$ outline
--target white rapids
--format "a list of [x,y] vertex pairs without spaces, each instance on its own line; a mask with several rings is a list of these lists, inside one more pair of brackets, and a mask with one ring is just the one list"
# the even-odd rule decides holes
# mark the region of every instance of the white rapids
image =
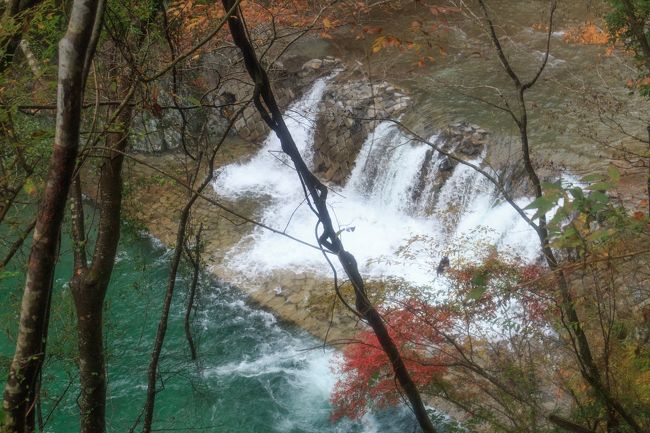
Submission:
[[[417,199],[413,201],[413,192],[418,184],[429,146],[411,140],[389,122],[381,122],[368,138],[358,155],[353,171],[342,189],[333,188],[328,197],[330,211],[346,249],[355,255],[362,273],[367,278],[396,278],[418,286],[435,287],[435,269],[440,257],[472,259],[476,250],[487,243],[497,245],[498,249],[513,251],[525,260],[534,260],[538,254],[534,232],[508,203],[499,201],[494,186],[480,174],[465,165],[458,164],[438,192],[434,191],[433,180],[438,175],[441,158],[434,152],[425,185]],[[291,163],[281,153],[279,141],[272,132],[266,140],[261,150],[247,162],[223,167],[217,174],[214,187],[218,194],[232,198],[243,197],[259,197],[269,203],[262,216],[262,223],[314,244],[315,240],[316,217],[306,204],[298,177]],[[320,251],[299,244],[287,238],[256,227],[248,239],[243,239],[228,255],[224,265],[234,271],[257,277],[276,270],[287,269],[330,275],[331,271]],[[328,83],[328,79],[319,79],[305,96],[287,111],[286,122],[303,157],[309,165],[312,159],[315,121],[320,101]],[[434,208],[428,216],[422,211],[426,206]],[[481,165],[482,155],[470,162]],[[523,206],[530,200],[522,199],[518,203]]]

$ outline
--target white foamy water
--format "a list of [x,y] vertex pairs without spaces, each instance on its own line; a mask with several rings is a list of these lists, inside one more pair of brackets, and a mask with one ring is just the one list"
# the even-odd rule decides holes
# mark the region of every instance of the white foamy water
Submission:
[[[481,242],[489,242],[503,249],[512,249],[525,259],[532,260],[537,256],[535,233],[507,203],[497,203],[494,187],[477,172],[459,163],[439,191],[433,186],[441,161],[436,151],[432,156],[425,184],[421,185],[421,172],[429,147],[421,143],[414,143],[388,121],[379,124],[363,145],[349,179],[344,187],[330,192],[328,202],[334,223],[342,230],[340,235],[346,249],[355,255],[363,275],[370,278],[395,277],[417,285],[435,286],[435,268],[442,255],[450,255],[452,262],[459,256],[470,259],[475,256]],[[298,177],[291,163],[280,156],[280,141],[271,133],[258,154],[246,163],[227,166],[219,172],[214,183],[217,193],[230,197],[265,197],[270,199],[262,218],[263,223],[315,244],[316,217],[306,205]],[[231,270],[257,277],[278,269],[305,270],[326,276],[332,273],[320,252],[263,229],[255,229],[248,239],[244,239],[228,253],[225,265]],[[310,92],[289,110],[286,122],[301,153],[310,163],[313,141],[313,132],[318,104],[327,86],[327,78],[316,81]],[[418,197],[412,193],[418,186],[423,187]],[[426,215],[423,210],[433,207],[432,215]],[[482,156],[471,162],[481,164]],[[522,207],[530,200],[518,201]]]

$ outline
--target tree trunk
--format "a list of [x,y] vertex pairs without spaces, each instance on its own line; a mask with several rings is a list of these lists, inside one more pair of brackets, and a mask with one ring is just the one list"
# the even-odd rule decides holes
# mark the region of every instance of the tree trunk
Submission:
[[20,20],[21,22],[13,23],[16,29],[13,33],[5,34],[0,40],[0,47],[4,47],[4,52],[0,53],[0,72],[4,71],[13,61],[14,56],[20,45],[22,38],[23,31],[31,18],[28,10],[34,7],[42,1],[40,0],[23,1],[17,0],[9,0],[2,19],[3,22],[8,24],[9,21],[17,21],[19,14],[29,14]]
[[[177,228],[176,243],[173,256],[170,267],[170,272],[167,283],[167,288],[163,302],[162,309],[148,371],[148,381],[147,394],[144,411],[143,424],[143,433],[150,433],[152,428],[154,409],[155,405],[156,385],[159,364],[167,329],[168,319],[176,283],[176,279],[182,256],[183,246],[185,242],[187,226],[192,207],[200,195],[210,182],[213,176],[212,163],[210,163],[210,167],[206,176],[196,192],[192,193],[181,212]],[[200,165],[200,159],[199,159],[196,172],[194,176],[195,181]],[[214,153],[211,160],[214,161]]]
[[79,399],[80,415],[80,433],[101,433],[105,431],[105,409],[106,381],[103,339],[103,303],[102,288],[97,285],[92,286],[82,283],[73,288],[75,306],[77,317],[77,330],[79,357],[80,386],[81,392]]
[[67,31],[59,46],[59,60],[56,127],[54,145],[44,193],[39,207],[27,272],[20,313],[20,320],[15,352],[3,396],[3,407],[5,411],[5,425],[3,429],[7,433],[21,433],[30,430],[26,422],[34,402],[30,400],[43,361],[54,268],[58,257],[57,248],[62,220],[78,149],[82,99],[83,65],[87,54],[88,42],[94,23],[97,0],[74,0]]
[[184,320],[184,328],[187,341],[190,349],[191,357],[193,361],[197,359],[197,353],[196,348],[191,331],[191,316],[195,300],[197,287],[200,274],[200,268],[201,262],[200,258],[201,254],[201,238],[203,226],[201,222],[195,237],[195,246],[193,255],[189,249],[186,250],[186,254],[193,268],[193,274],[191,284],[189,290],[188,298]]
[[[605,406],[611,419],[611,413],[618,413],[635,432],[641,433],[640,427],[633,416],[612,395],[611,391],[602,381],[600,370],[594,359],[589,340],[583,328],[569,284],[550,244],[550,237],[548,232],[546,215],[542,213],[539,217],[539,223],[535,228],[539,239],[542,252],[549,267],[555,274],[555,278],[560,296],[562,315],[562,322],[570,340],[582,377],[592,389],[598,398]],[[534,86],[544,69],[548,60],[550,48],[550,39],[553,26],[553,16],[556,9],[556,2],[552,3],[548,29],[546,51],[544,59],[535,76],[529,81],[523,82],[513,68],[506,56],[497,36],[494,25],[491,19],[484,1],[478,0],[487,23],[490,37],[504,70],[509,76],[517,91],[517,100],[519,107],[519,113],[507,109],[517,125],[520,133],[520,140],[525,169],[528,177],[532,184],[536,198],[542,197],[543,193],[540,180],[535,168],[532,163],[527,130],[528,124],[525,92]]]
[[105,431],[106,380],[103,332],[103,311],[104,301],[112,273],[120,235],[121,210],[123,185],[122,178],[123,153],[127,146],[129,125],[132,117],[132,109],[127,103],[117,119],[122,131],[109,134],[107,138],[107,147],[116,151],[106,151],[100,170],[100,179],[98,203],[100,211],[98,232],[92,262],[88,269],[85,265],[83,226],[83,213],[78,193],[74,201],[73,216],[75,242],[82,243],[75,248],[75,273],[71,281],[71,287],[76,309],[81,393],[80,402],[80,433],[101,433]]

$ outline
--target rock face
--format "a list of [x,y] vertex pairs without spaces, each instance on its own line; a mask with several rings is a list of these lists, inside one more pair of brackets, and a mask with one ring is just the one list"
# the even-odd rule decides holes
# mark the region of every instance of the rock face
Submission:
[[[175,107],[171,92],[172,84],[156,89],[155,104],[165,109],[145,110],[135,115],[132,130],[132,149],[141,152],[162,152],[178,149],[181,145],[181,132],[184,128],[187,135],[196,138],[204,134],[208,137],[221,137],[235,115],[253,96],[254,86],[246,71],[233,72],[226,80],[213,73],[215,64],[223,64],[223,60],[206,55],[202,62],[201,72],[188,79],[189,83],[182,88],[189,89],[187,94],[178,95],[177,101],[179,106],[201,108],[185,110],[185,118]],[[330,73],[340,65],[340,60],[332,57],[321,59],[312,59],[301,65],[293,65],[286,67],[280,62],[275,63],[269,73],[277,103],[283,109],[288,106],[306,91],[316,78]],[[249,103],[235,121],[230,133],[247,141],[260,142],[269,134],[270,130],[261,117],[253,104]]]
[[[458,161],[448,156],[435,152],[430,148],[420,169],[418,182],[411,194],[411,200],[415,203],[423,200],[423,194],[427,191],[426,204],[420,208],[424,214],[429,215],[433,212],[439,197],[439,193],[447,181],[452,175]],[[450,125],[440,131],[433,144],[443,151],[462,159],[472,159],[478,157],[486,147],[489,133],[478,126],[463,122]],[[433,173],[431,169],[437,164],[437,172]]]
[[453,124],[442,130],[437,140],[449,143],[449,147],[455,149],[456,152],[467,156],[478,156],[486,145],[488,132],[477,125],[468,124],[463,122]]
[[378,122],[371,119],[395,118],[407,108],[410,98],[388,83],[383,82],[372,85],[356,76],[352,81],[347,77],[343,77],[330,85],[321,103],[320,114],[316,125],[313,162],[315,170],[324,180],[338,184],[343,184],[353,168],[355,159],[363,144]]
[[319,59],[313,59],[303,64],[302,69],[304,71],[315,70],[319,70],[323,65],[323,60]]

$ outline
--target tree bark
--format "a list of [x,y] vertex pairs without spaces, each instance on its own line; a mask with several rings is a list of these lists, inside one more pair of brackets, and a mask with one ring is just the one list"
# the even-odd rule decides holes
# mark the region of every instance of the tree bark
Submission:
[[121,210],[123,190],[122,175],[123,153],[127,146],[129,125],[132,117],[131,105],[126,104],[117,119],[122,131],[108,134],[107,147],[115,151],[107,151],[100,169],[100,178],[98,204],[100,213],[98,232],[92,262],[88,268],[85,264],[85,239],[83,235],[83,214],[77,180],[73,202],[73,231],[75,239],[75,272],[71,281],[71,291],[74,299],[77,318],[77,327],[81,394],[79,402],[80,408],[80,433],[103,433],[105,428],[106,380],[103,329],[103,311],[104,301],[111,277],[120,236]]
[[26,422],[34,402],[30,400],[36,385],[38,374],[43,362],[54,268],[58,257],[57,247],[65,206],[78,149],[82,99],[83,65],[87,55],[88,42],[94,23],[97,0],[75,0],[72,9],[66,34],[59,44],[59,59],[56,127],[53,153],[50,162],[46,185],[39,207],[27,272],[20,313],[20,320],[15,352],[3,396],[3,406],[5,413],[4,433],[21,433],[31,430]]

